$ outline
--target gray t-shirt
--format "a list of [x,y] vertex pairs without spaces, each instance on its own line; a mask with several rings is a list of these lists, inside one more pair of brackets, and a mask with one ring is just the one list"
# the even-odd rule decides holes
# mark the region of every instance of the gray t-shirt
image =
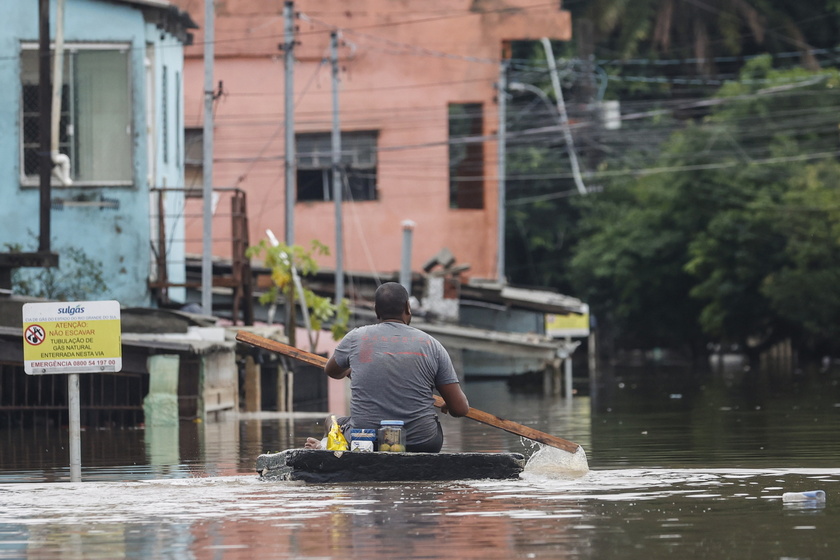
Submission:
[[438,341],[422,331],[399,322],[383,322],[354,329],[343,338],[334,352],[335,362],[342,368],[351,368],[351,427],[365,429],[378,428],[381,420],[404,420],[406,428],[407,445],[422,444],[437,435],[437,420],[433,400],[433,389],[437,386],[459,382],[449,355]]

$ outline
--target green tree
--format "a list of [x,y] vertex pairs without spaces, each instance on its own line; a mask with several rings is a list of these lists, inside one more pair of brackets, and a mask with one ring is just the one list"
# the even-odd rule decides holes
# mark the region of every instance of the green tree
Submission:
[[583,4],[570,6],[574,19],[591,21],[595,32],[596,53],[610,58],[627,58],[642,57],[692,60],[696,74],[709,75],[719,70],[715,58],[764,52],[801,51],[800,63],[812,69],[818,68],[810,49],[814,47],[833,47],[837,28],[837,15],[833,0],[638,0],[631,2],[624,0],[594,0]]
[[[625,342],[649,346],[671,338],[693,341],[691,347],[700,348],[704,339],[743,344],[754,355],[782,338],[800,339],[807,332],[813,341],[837,330],[838,309],[832,298],[821,293],[839,274],[837,198],[831,188],[840,178],[834,156],[838,152],[837,111],[840,77],[836,71],[775,70],[765,57],[746,66],[739,81],[723,87],[711,104],[714,108],[711,116],[672,135],[646,175],[616,174],[603,196],[581,200],[583,239],[573,261],[579,293],[588,295],[595,308],[609,309]],[[816,301],[826,302],[820,310]]]
[[[744,68],[741,80],[721,88],[720,99],[725,101],[708,120],[710,125],[725,128],[729,138],[738,138],[738,149],[732,155],[738,164],[731,173],[729,190],[737,195],[732,205],[719,211],[689,247],[690,260],[686,267],[698,280],[690,295],[706,303],[699,319],[704,331],[720,339],[738,341],[755,359],[759,352],[785,338],[800,339],[807,328],[806,319],[791,302],[806,294],[808,289],[797,293],[785,287],[793,277],[803,280],[812,273],[811,281],[800,286],[806,287],[838,271],[824,269],[831,261],[819,261],[816,255],[831,256],[833,249],[817,231],[808,230],[808,236],[803,236],[802,208],[814,207],[830,195],[823,190],[836,168],[832,158],[840,147],[836,132],[840,75],[835,69],[812,73],[803,69],[779,70],[771,68],[769,56],[753,61]],[[823,226],[831,230],[836,215],[824,214]],[[817,298],[819,293],[813,292],[804,297]]]
[[[319,334],[324,323],[331,320],[331,331],[335,341],[346,335],[349,319],[349,304],[345,298],[337,307],[328,297],[319,296],[301,283],[304,301],[298,301],[295,276],[304,277],[316,273],[319,268],[313,255],[329,255],[328,247],[314,239],[309,250],[297,245],[290,246],[284,243],[272,244],[262,239],[257,245],[249,248],[246,253],[249,258],[261,257],[265,266],[271,269],[271,276],[273,284],[269,290],[260,297],[260,302],[264,304],[274,303],[282,293],[287,306],[294,309],[297,303],[305,305],[308,312],[312,330]],[[296,347],[296,317],[291,313],[292,325],[286,325],[287,336],[291,345]]]
[[840,191],[836,188],[840,181],[840,164],[834,160],[827,160],[806,167],[791,180],[790,188],[779,205],[761,210],[774,222],[786,241],[783,251],[786,258],[784,265],[764,278],[760,290],[776,311],[786,319],[802,327],[806,343],[816,346],[823,340],[840,341],[840,291],[836,290],[840,282]]

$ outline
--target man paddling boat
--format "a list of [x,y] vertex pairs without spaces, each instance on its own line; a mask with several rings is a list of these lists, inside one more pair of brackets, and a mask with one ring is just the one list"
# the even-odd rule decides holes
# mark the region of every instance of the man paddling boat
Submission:
[[[438,453],[442,448],[444,436],[435,411],[433,391],[437,390],[446,403],[440,410],[457,418],[467,415],[470,409],[467,397],[463,392],[449,355],[438,341],[426,333],[410,326],[411,314],[409,295],[403,286],[393,281],[382,285],[376,290],[374,309],[379,323],[354,329],[344,337],[324,367],[325,373],[335,379],[349,378],[351,385],[351,416],[337,419],[345,434],[351,429],[377,429],[382,420],[403,420],[406,431],[406,451]],[[311,449],[321,448],[321,442],[314,438],[308,438],[305,447]]]

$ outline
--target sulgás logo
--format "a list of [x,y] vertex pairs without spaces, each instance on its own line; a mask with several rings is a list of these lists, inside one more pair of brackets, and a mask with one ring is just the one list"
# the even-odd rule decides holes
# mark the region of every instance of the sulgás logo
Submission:
[[64,314],[72,316],[79,313],[84,313],[85,308],[80,305],[76,305],[75,307],[66,307],[58,308],[58,314]]

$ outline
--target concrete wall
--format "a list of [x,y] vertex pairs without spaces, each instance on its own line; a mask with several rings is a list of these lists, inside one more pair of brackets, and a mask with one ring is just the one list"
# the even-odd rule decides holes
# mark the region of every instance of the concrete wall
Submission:
[[[52,211],[52,249],[60,254],[63,247],[76,247],[102,263],[104,280],[107,285],[105,293],[89,295],[91,299],[116,299],[126,306],[149,305],[151,301],[147,283],[151,270],[150,247],[150,185],[181,185],[183,180],[183,157],[169,157],[171,164],[163,165],[154,144],[148,141],[162,130],[159,111],[150,116],[147,110],[161,103],[158,98],[147,104],[147,94],[156,88],[147,89],[147,77],[154,76],[158,86],[162,65],[166,63],[172,76],[182,72],[182,46],[167,33],[146,22],[140,9],[127,3],[102,0],[65,0],[65,43],[68,48],[74,43],[116,43],[128,48],[131,115],[131,185],[87,185],[79,183],[69,187],[59,187],[55,181],[51,197],[70,203],[88,203],[106,199],[114,202],[115,208],[68,204]],[[7,2],[3,4],[3,16],[0,20],[0,80],[9,87],[0,88],[0,200],[0,251],[8,244],[22,244],[25,250],[36,250],[39,227],[39,191],[37,186],[22,186],[20,160],[21,122],[20,52],[22,42],[38,43],[38,2]],[[169,114],[171,134],[179,133],[181,126],[173,109]],[[155,54],[150,73],[146,71],[147,43]],[[166,202],[173,210],[182,207],[183,203],[174,197]],[[174,257],[182,261],[183,250],[176,247]],[[175,97],[174,80],[170,78],[170,96]],[[55,5],[53,1],[51,23],[55,30]],[[172,276],[183,278],[183,272],[175,271]]]
[[[496,84],[505,41],[538,38],[571,39],[571,20],[558,2],[542,4],[521,0],[297,0],[293,8],[299,13],[294,86],[296,132],[330,132],[332,115],[331,65],[321,63],[328,54],[329,32],[336,27],[342,30],[339,113],[342,131],[378,130],[378,200],[344,204],[345,271],[392,272],[400,269],[402,220],[416,221],[411,265],[414,272],[443,247],[449,247],[459,263],[470,263],[469,276],[495,278],[497,250],[497,144],[492,137],[497,127]],[[214,185],[221,187],[236,186],[247,190],[252,244],[265,237],[267,227],[284,241],[285,222],[284,149],[284,62],[277,45],[283,42],[283,1],[228,0],[216,2],[215,81],[224,83],[224,94],[216,106]],[[484,112],[484,134],[491,137],[484,145],[484,207],[480,209],[449,209],[448,103],[482,103]],[[313,238],[335,248],[335,210],[333,202],[302,202],[295,205],[295,243],[307,246]],[[186,126],[201,127],[203,86],[202,33],[198,32],[195,46],[186,49]],[[226,255],[227,222],[214,222],[215,254]],[[334,255],[319,260],[323,267],[335,267]],[[190,0],[175,0],[181,8],[191,5]],[[203,11],[192,15],[202,27]],[[200,212],[200,200],[194,200],[194,212]],[[198,241],[188,250],[200,253]]]

